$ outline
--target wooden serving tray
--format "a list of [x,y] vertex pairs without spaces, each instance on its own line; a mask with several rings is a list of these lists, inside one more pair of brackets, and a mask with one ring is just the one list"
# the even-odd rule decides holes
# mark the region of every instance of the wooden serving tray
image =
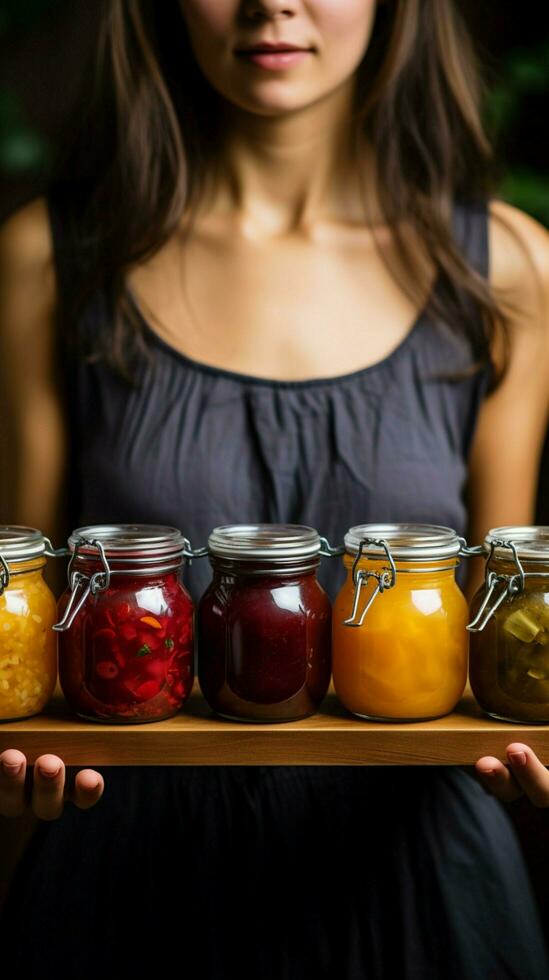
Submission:
[[40,754],[55,753],[69,765],[88,767],[112,765],[471,765],[482,755],[493,755],[505,761],[505,748],[512,741],[523,741],[530,745],[545,764],[549,764],[549,726],[519,725],[495,721],[484,715],[468,691],[453,714],[434,721],[415,723],[377,723],[363,721],[347,713],[331,689],[317,714],[303,721],[279,724],[249,724],[228,722],[213,715],[196,686],[180,713],[168,720],[144,724],[112,725],[88,723],[72,713],[58,686],[44,713],[21,721],[0,723],[0,750],[19,748],[32,764]]

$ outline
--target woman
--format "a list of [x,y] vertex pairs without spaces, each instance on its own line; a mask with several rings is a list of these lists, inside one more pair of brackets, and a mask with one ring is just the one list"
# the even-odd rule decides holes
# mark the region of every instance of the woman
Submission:
[[[478,118],[479,83],[469,39],[451,0],[182,0],[164,4],[116,0],[104,5],[94,96],[65,181],[12,216],[1,231],[3,388],[18,454],[9,521],[39,526],[61,540],[71,527],[98,521],[152,521],[179,525],[197,546],[215,524],[252,520],[306,522],[337,542],[350,524],[381,520],[447,523],[477,543],[492,525],[532,523],[538,461],[547,418],[549,250],[547,234],[534,220],[490,195],[488,146]],[[546,978],[547,954],[516,840],[501,805],[463,770],[284,767],[81,770],[65,793],[77,806],[63,809],[66,772],[62,760],[47,753],[37,760],[26,796],[24,755],[14,747],[1,757],[22,771],[0,776],[1,812],[17,816],[29,802],[42,822],[17,872],[3,926],[10,967],[29,978],[60,967],[67,976],[94,977],[101,966],[134,977],[177,966],[201,977],[319,977]],[[527,745],[509,744],[509,768],[486,756],[476,770],[493,794],[507,800],[525,790],[537,806],[549,803],[549,776]],[[294,60],[252,55],[249,49],[283,42],[303,49]],[[198,598],[210,572],[197,561],[186,574],[193,598]],[[332,599],[341,583],[342,567],[331,561],[319,573]],[[465,579],[469,595],[482,572]]]

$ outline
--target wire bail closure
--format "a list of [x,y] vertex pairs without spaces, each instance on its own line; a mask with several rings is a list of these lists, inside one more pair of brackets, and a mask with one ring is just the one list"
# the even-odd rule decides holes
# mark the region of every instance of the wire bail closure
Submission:
[[49,537],[44,536],[43,540],[44,540],[46,546],[44,553],[47,557],[53,558],[60,557],[67,557],[70,553],[70,549],[66,547],[62,547],[57,549],[53,546]]
[[458,557],[468,558],[477,557],[481,557],[485,555],[485,550],[483,545],[469,546],[465,538],[459,535],[460,549]]
[[183,538],[184,546],[183,556],[188,559],[189,567],[192,563],[193,558],[200,558],[208,556],[208,548],[204,547],[193,549],[188,538]]
[[[481,632],[498,609],[506,599],[516,595],[524,590],[526,574],[518,556],[516,545],[512,541],[505,539],[493,539],[490,543],[490,552],[486,560],[485,581],[485,596],[474,619],[466,627],[467,631],[475,633]],[[518,571],[512,575],[500,574],[488,569],[496,547],[509,549]],[[498,586],[502,587],[498,593]],[[474,550],[476,554],[478,549],[469,549]],[[494,602],[490,603],[494,596]]]
[[[110,584],[111,570],[106,557],[104,547],[100,540],[80,537],[77,542],[76,546],[70,560],[67,571],[68,582],[71,593],[61,621],[53,625],[52,629],[57,632],[64,632],[72,626],[74,620],[90,594],[95,595],[99,592],[106,591]],[[79,555],[80,549],[85,546],[97,548],[104,571],[96,572],[90,577],[79,571],[73,569],[74,562]],[[78,597],[78,590],[83,587],[83,593]]]
[[319,536],[321,546],[319,552],[320,555],[326,557],[334,557],[343,555],[345,552],[345,546],[337,546],[335,547],[330,545],[327,538],[323,536]]
[[[383,539],[363,538],[360,542],[355,560],[352,567],[352,577],[355,587],[353,607],[350,617],[344,621],[344,625],[352,627],[361,627],[367,613],[378,594],[393,587],[396,582],[396,567],[387,542]],[[389,563],[389,567],[383,569],[380,573],[356,568],[363,554],[364,546],[371,545],[382,548]],[[357,615],[361,592],[370,579],[375,579],[377,584],[367,601],[358,621],[355,621]]]
[[10,579],[10,572],[9,567],[7,562],[0,552],[0,595],[2,595],[9,585]]

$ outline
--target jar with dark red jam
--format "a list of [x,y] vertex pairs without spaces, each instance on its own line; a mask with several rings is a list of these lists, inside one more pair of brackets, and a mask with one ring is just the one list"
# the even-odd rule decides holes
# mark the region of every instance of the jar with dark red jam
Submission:
[[214,529],[208,538],[208,552],[214,578],[200,600],[197,611],[198,669],[201,690],[210,707],[220,715],[231,720],[255,722],[279,722],[296,720],[314,714],[325,696],[330,680],[331,604],[317,577],[322,541],[315,529],[299,525],[260,524],[220,526]]
[[58,614],[62,620],[53,628],[59,632],[59,680],[66,699],[79,716],[91,721],[115,723],[138,723],[162,720],[176,714],[190,693],[193,681],[193,603],[180,578],[182,565],[191,552],[188,540],[176,528],[150,525],[96,525],[76,529],[70,538],[69,587],[59,601]]

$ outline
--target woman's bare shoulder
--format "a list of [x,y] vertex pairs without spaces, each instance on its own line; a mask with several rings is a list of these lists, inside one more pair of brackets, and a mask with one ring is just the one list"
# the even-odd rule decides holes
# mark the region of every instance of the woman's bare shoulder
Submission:
[[508,525],[527,525],[533,523],[540,457],[549,417],[549,234],[542,224],[520,209],[498,200],[490,202],[489,242],[490,248],[490,283],[503,306],[508,300],[506,345],[499,330],[494,332],[492,354],[495,364],[507,367],[502,380],[482,404],[469,458],[469,487],[470,537],[480,541],[489,527]]
[[62,491],[65,465],[65,421],[62,406],[56,357],[56,291],[53,248],[47,204],[45,198],[36,198],[13,213],[0,225],[0,417],[6,420],[2,450],[11,467],[10,481],[0,481],[0,509],[16,523],[26,524],[54,531],[56,527],[59,497]]
[[19,344],[24,343],[31,332],[35,338],[41,322],[50,321],[56,302],[56,283],[52,236],[46,200],[42,197],[37,197],[12,213],[0,226],[0,318],[5,339],[11,337]]
[[549,233],[543,224],[521,209],[499,199],[492,199],[490,204],[489,241],[490,267],[490,281],[492,286],[505,292],[511,300],[527,306],[537,306],[539,302],[546,303],[549,291]]
[[47,205],[45,197],[36,197],[10,214],[0,225],[0,264],[4,272],[26,276],[44,274],[47,270],[52,271],[53,261],[53,245]]

